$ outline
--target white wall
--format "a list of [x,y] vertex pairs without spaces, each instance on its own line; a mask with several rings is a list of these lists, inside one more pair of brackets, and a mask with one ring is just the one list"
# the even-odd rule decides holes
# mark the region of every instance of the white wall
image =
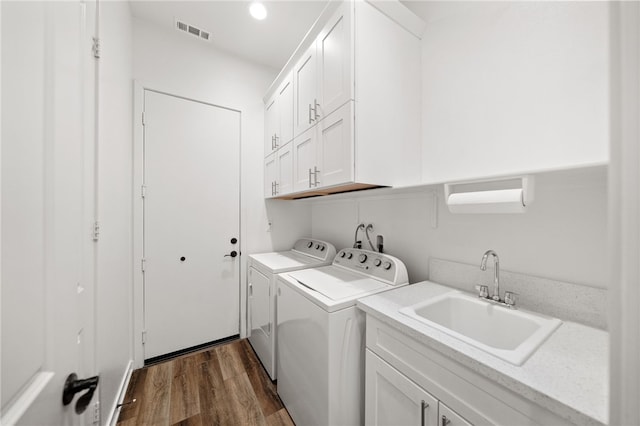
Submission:
[[129,362],[132,358],[132,249],[131,245],[132,177],[132,20],[128,2],[122,1],[100,2],[100,39],[101,57],[99,61],[100,72],[99,89],[99,140],[98,217],[100,224],[100,239],[97,245],[97,323],[96,360],[101,377],[100,382],[101,416],[103,424],[114,409],[119,390]]
[[297,237],[310,234],[310,214],[308,205],[299,203],[288,203],[284,209],[280,202],[265,202],[263,194],[263,152],[264,113],[263,96],[277,74],[276,70],[253,64],[216,49],[209,44],[182,33],[163,28],[139,19],[134,19],[134,78],[149,87],[219,105],[230,107],[241,111],[241,236],[240,240],[242,253],[241,266],[241,281],[243,291],[246,283],[246,254],[290,248]]
[[416,10],[427,20],[427,28],[423,37],[423,137],[423,182],[453,181],[484,176],[602,163],[608,160],[609,86],[609,5],[605,2],[445,2],[415,2]]
[[[607,200],[606,177],[603,169],[579,172],[546,174],[537,177],[535,199],[525,214],[497,214],[477,215],[449,213],[444,202],[442,186],[415,192],[335,200],[313,200],[312,215],[313,237],[327,240],[339,248],[352,247],[355,229],[358,223],[373,223],[372,243],[376,244],[375,235],[384,235],[384,252],[398,257],[406,263],[411,283],[429,278],[428,261],[431,257],[479,265],[484,252],[491,248],[499,254],[502,269],[525,274],[596,287],[608,287],[605,250],[606,242]],[[437,228],[432,228],[434,193],[437,194]],[[363,248],[370,248],[362,233]]]

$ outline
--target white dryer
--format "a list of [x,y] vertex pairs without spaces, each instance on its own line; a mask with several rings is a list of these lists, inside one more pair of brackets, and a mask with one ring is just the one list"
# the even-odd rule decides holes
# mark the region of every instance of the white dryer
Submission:
[[364,423],[364,349],[365,315],[355,305],[357,299],[408,284],[407,268],[399,259],[385,254],[364,250],[347,248],[339,252],[332,265],[280,274],[277,283],[278,298],[277,343],[278,393],[294,422],[299,425],[360,425]]
[[276,277],[278,273],[316,267],[331,264],[336,254],[336,249],[332,244],[314,239],[304,238],[297,241],[292,249],[287,251],[253,254],[249,256],[248,265],[248,323],[250,332],[249,341],[272,380],[276,380],[276,321],[277,311],[275,291]]

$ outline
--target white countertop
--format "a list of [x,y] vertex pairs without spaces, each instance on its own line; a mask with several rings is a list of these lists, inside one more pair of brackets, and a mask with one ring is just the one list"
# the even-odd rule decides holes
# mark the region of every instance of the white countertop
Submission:
[[480,374],[498,383],[517,394],[532,401],[572,423],[583,425],[603,425],[608,423],[609,387],[609,336],[606,331],[566,321],[552,334],[522,366],[515,366],[474,347],[433,327],[399,313],[399,309],[452,290],[452,288],[425,281],[401,288],[360,299],[357,306],[368,314]]

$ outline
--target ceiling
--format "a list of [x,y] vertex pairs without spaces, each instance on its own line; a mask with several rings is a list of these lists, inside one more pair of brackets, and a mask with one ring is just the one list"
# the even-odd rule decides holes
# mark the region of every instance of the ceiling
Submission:
[[[299,0],[295,1],[263,0],[268,12],[267,18],[260,22],[250,16],[248,10],[250,2],[242,0],[188,1],[162,1],[130,0],[131,10],[134,17],[154,23],[174,32],[178,35],[191,38],[194,43],[200,43],[224,50],[250,61],[279,70],[283,67],[300,42],[327,4],[327,0]],[[207,42],[185,33],[175,31],[175,18],[191,25],[211,32],[211,43]]]

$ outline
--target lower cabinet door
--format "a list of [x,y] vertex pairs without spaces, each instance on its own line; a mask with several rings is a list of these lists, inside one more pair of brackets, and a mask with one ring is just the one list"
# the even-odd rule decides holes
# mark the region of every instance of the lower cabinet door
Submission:
[[471,426],[473,425],[441,402],[439,402],[439,426]]
[[438,400],[428,393],[389,364],[367,349],[366,353],[365,404],[365,425],[414,426],[440,426],[438,422]]

